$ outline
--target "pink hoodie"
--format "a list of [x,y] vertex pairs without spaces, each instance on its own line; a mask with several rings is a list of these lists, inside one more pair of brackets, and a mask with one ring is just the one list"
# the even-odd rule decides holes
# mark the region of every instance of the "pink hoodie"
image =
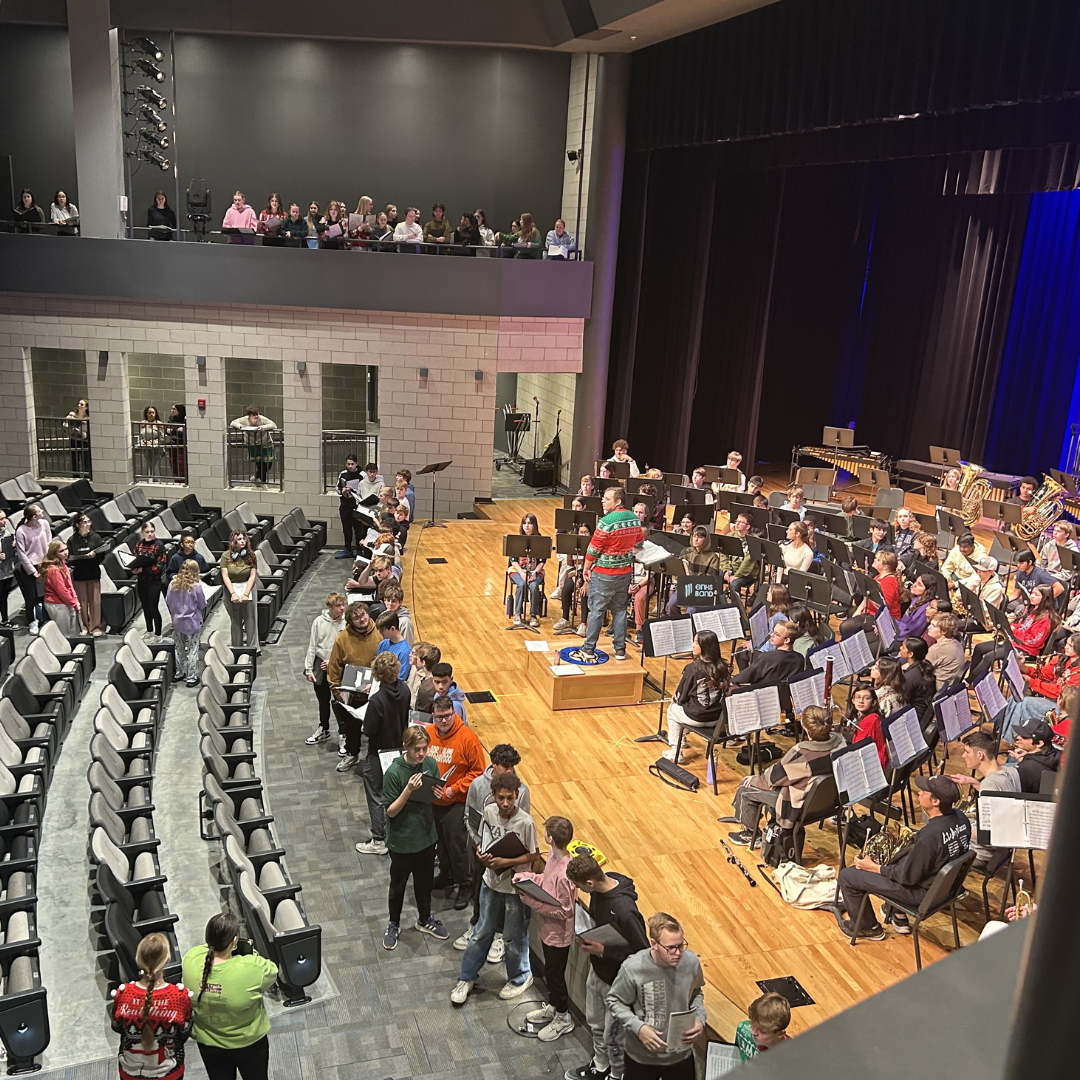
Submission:
[[524,893],[518,893],[520,900],[538,912],[541,938],[543,943],[553,947],[563,947],[570,944],[574,935],[577,888],[566,876],[566,869],[569,862],[569,857],[556,860],[549,857],[542,874],[523,872],[514,875],[514,881],[526,879],[532,881],[561,902],[555,907],[530,897]]

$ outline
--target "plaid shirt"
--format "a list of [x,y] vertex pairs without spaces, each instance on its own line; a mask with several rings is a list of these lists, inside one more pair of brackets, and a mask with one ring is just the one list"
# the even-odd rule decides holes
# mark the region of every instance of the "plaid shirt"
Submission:
[[644,532],[636,515],[628,510],[620,509],[604,516],[598,521],[586,553],[585,566],[600,574],[612,575],[631,574],[633,570],[633,550],[644,540]]

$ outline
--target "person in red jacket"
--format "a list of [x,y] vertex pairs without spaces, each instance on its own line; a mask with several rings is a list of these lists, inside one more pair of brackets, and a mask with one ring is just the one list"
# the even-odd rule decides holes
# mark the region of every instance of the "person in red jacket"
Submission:
[[440,789],[436,789],[433,812],[438,840],[439,875],[433,883],[433,888],[453,888],[454,909],[461,910],[468,906],[471,898],[472,874],[465,823],[465,803],[470,785],[484,771],[486,764],[483,748],[477,736],[458,716],[450,697],[440,696],[433,701],[433,723],[425,725],[431,743],[427,755],[437,763],[440,775],[447,783]]
[[80,603],[74,588],[70,570],[67,563],[68,551],[66,543],[61,540],[51,540],[46,555],[38,567],[43,583],[45,608],[49,615],[66,637],[71,638],[82,633],[79,618]]
[[1067,638],[1063,647],[1063,653],[1056,655],[1043,665],[1024,665],[1024,672],[1028,686],[1033,693],[1057,701],[1062,689],[1080,685],[1080,633],[1074,633]]
[[1060,625],[1060,617],[1057,613],[1051,586],[1040,585],[1033,590],[1026,608],[1012,625],[1012,639],[998,646],[993,640],[978,644],[974,647],[968,680],[972,685],[995,661],[1007,659],[1009,652],[1015,648],[1029,657],[1035,657],[1040,654],[1054,630]]
[[850,698],[848,722],[857,725],[852,741],[854,743],[870,737],[874,741],[883,768],[889,768],[888,754],[883,732],[876,694],[871,687],[863,685],[854,690]]

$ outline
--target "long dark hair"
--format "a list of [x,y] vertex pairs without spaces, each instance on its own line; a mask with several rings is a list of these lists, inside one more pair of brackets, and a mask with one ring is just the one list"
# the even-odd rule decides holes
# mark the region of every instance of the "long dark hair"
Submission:
[[701,654],[696,660],[704,670],[706,681],[709,686],[725,692],[731,678],[728,665],[721,655],[719,642],[715,632],[708,630],[699,630],[696,635],[696,640],[699,646]]
[[212,917],[207,923],[204,937],[208,948],[196,1004],[200,1001],[207,987],[215,953],[223,953],[239,935],[240,927],[239,919],[230,912],[223,912]]
[[[1036,618],[1046,615],[1050,621],[1050,628],[1052,633],[1060,624],[1061,620],[1057,611],[1051,586],[1045,585],[1039,585],[1032,592],[1026,613]],[[1040,597],[1037,601],[1036,596]]]
[[[1062,651],[1055,661],[1055,677],[1059,677],[1066,669],[1071,661],[1069,657]],[[1077,658],[1077,662],[1080,663],[1080,633],[1073,633],[1066,639],[1066,643],[1071,645]]]
[[912,597],[912,603],[921,606],[937,599],[938,583],[937,578],[931,576],[927,574],[919,574],[916,580],[921,582],[925,590],[921,597],[918,598]]
[[920,637],[912,637],[904,638],[904,646],[912,657],[912,666],[917,668],[922,680],[931,683],[935,683],[935,675],[931,664],[927,659],[928,647],[925,641]]
[[908,704],[908,693],[904,682],[901,664],[898,660],[891,656],[880,656],[876,662],[876,666],[881,680],[876,689],[888,688],[894,691],[900,698],[903,703]]
[[788,619],[797,625],[799,632],[799,636],[808,635],[815,644],[823,644],[827,639],[826,634],[818,621],[813,617],[813,613],[809,607],[801,603],[794,603],[788,612]]
[[159,195],[164,199],[164,205],[161,209],[171,209],[169,205],[167,194],[163,190],[159,190],[154,193],[153,202],[156,208],[156,200]]
[[533,535],[539,535],[539,527],[538,520],[535,514],[527,513],[523,515],[519,528],[519,532],[524,536],[524,525],[527,521],[532,524],[534,530]]
[[769,589],[767,601],[767,610],[770,618],[778,612],[786,615],[790,612],[792,604],[790,593],[786,585],[778,584],[773,584]]

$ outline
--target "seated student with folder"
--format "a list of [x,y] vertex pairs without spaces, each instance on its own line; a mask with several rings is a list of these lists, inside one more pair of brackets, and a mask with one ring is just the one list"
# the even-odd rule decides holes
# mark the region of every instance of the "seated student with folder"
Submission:
[[747,667],[734,676],[732,684],[755,687],[774,684],[802,671],[805,666],[805,659],[800,653],[793,651],[793,642],[799,635],[798,625],[790,621],[777,623],[770,633],[769,642],[775,647],[771,651],[754,653]]
[[485,867],[480,899],[481,917],[463,957],[458,981],[451,994],[451,1002],[456,1005],[464,1004],[486,960],[495,935],[500,911],[505,913],[506,970],[507,981],[498,994],[504,1000],[518,998],[534,983],[530,965],[528,939],[529,908],[524,905],[513,888],[512,879],[514,870],[530,866],[538,852],[536,829],[531,817],[516,805],[521,782],[514,774],[504,774],[491,781],[494,804],[486,807],[482,813],[481,842],[476,854]]

